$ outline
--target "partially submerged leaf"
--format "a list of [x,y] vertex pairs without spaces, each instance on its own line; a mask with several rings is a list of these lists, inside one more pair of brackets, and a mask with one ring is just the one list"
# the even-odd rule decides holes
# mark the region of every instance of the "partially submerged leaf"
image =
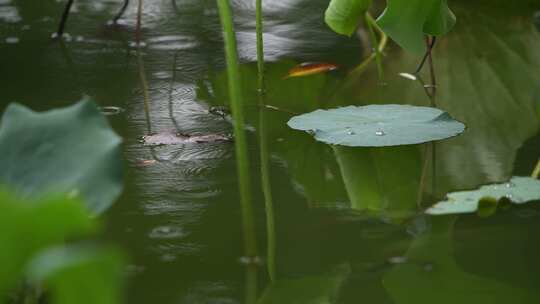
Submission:
[[329,63],[305,63],[297,66],[291,69],[288,74],[285,78],[307,76],[332,71],[338,69],[337,65]]
[[14,189],[18,195],[37,197],[50,192],[74,195],[80,194],[89,209],[96,213],[102,212],[110,206],[122,191],[122,168],[120,144],[121,140],[114,132],[95,104],[87,99],[69,107],[38,113],[18,104],[9,105],[2,117],[0,126],[0,184]]
[[[487,185],[483,186],[476,190],[455,192],[448,194],[446,200],[439,202],[427,210],[426,213],[433,215],[455,214],[464,213],[472,213],[476,212],[480,209],[484,209],[489,197],[495,200],[508,199],[513,203],[520,204],[535,200],[540,200],[540,180],[535,179],[528,177],[513,177],[508,183]],[[484,202],[481,206],[478,202]]]
[[224,141],[231,141],[231,137],[226,135],[215,134],[201,135],[187,135],[170,131],[165,132],[151,135],[144,136],[143,139],[144,144],[152,146],[161,145],[179,145],[183,144],[204,143],[208,143]]
[[451,118],[449,114],[438,109],[434,108],[403,105],[370,105],[358,107],[351,106],[329,110],[320,110],[294,117],[287,124],[294,129],[307,131],[313,134],[317,140],[327,143],[338,145],[372,147],[406,145],[440,140],[455,136],[463,132],[465,128],[463,124]]
[[331,0],[331,1],[325,13],[325,22],[334,32],[344,35],[351,36],[358,27],[363,18],[363,15],[371,5],[372,0]]
[[389,36],[404,49],[417,54],[425,52],[426,48],[424,40],[425,33],[437,36],[445,34],[450,31],[455,24],[456,19],[454,15],[448,7],[446,0],[388,0],[388,7],[377,21],[379,25],[384,31]]

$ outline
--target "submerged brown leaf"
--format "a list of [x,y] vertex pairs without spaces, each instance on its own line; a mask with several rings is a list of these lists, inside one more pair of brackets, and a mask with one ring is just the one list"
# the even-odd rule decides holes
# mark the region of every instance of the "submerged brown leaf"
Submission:
[[143,136],[142,140],[145,145],[155,146],[156,145],[176,145],[194,143],[209,143],[223,141],[231,141],[231,137],[227,135],[214,134],[202,135],[189,135],[178,133],[171,131],[164,132],[151,135]]

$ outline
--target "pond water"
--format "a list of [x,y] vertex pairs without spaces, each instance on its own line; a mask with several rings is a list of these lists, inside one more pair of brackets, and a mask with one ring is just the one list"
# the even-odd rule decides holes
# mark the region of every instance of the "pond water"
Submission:
[[[136,4],[133,0],[119,26],[106,26],[122,4],[118,0],[77,1],[67,26],[68,37],[62,42],[50,40],[63,6],[56,1],[0,0],[0,110],[14,100],[39,111],[68,105],[88,94],[105,109],[114,128],[124,139],[126,177],[124,195],[106,215],[106,239],[122,246],[131,258],[126,303],[511,303],[540,303],[540,204],[532,203],[499,211],[488,218],[471,215],[433,217],[424,214],[424,210],[453,190],[473,189],[483,184],[506,181],[513,175],[530,175],[540,155],[540,33],[536,26],[540,8],[536,1],[507,4],[503,1],[450,1],[459,21],[454,31],[440,41],[433,55],[438,94],[431,100],[420,83],[398,75],[413,72],[420,59],[390,45],[385,52],[385,81],[380,83],[374,64],[357,77],[347,77],[348,72],[370,52],[362,34],[351,38],[337,36],[324,25],[323,15],[327,0],[291,0],[265,1],[266,107],[258,106],[254,0],[233,0],[246,113],[254,226],[249,243],[257,245],[258,257],[245,257],[244,232],[233,143],[226,140],[178,145],[148,146],[140,142],[143,136],[162,132],[198,135],[231,135],[233,121],[227,113],[228,97],[221,28],[214,0],[144,0],[140,49],[135,42]],[[390,148],[341,148],[318,143],[310,135],[286,127],[291,116],[324,107],[392,103],[428,106],[433,103],[467,125],[466,133],[449,140],[421,145]],[[340,65],[337,71],[298,78],[285,78],[289,70],[302,62],[327,62]]]

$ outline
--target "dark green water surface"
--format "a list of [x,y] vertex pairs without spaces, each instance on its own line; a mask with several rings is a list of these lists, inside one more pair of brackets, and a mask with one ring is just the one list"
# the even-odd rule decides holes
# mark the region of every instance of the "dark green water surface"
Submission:
[[[76,1],[67,29],[71,37],[63,42],[50,40],[63,6],[56,1],[0,0],[0,110],[14,100],[39,111],[70,104],[89,94],[102,106],[118,106],[126,111],[108,118],[125,142],[126,181],[124,195],[106,215],[108,241],[120,244],[131,257],[126,303],[314,303],[476,303],[540,303],[540,204],[532,203],[502,211],[486,219],[475,215],[432,217],[423,214],[423,210],[452,191],[508,180],[513,175],[530,175],[540,155],[540,35],[535,22],[540,6],[534,1],[457,1],[448,1],[458,17],[456,29],[440,41],[433,56],[438,87],[435,104],[468,126],[464,135],[445,141],[417,146],[371,149],[331,147],[314,141],[310,135],[289,129],[285,123],[296,113],[353,104],[394,103],[429,106],[431,102],[421,84],[397,75],[412,72],[420,59],[389,45],[384,62],[386,79],[381,85],[374,65],[359,77],[347,77],[347,71],[357,65],[370,49],[361,35],[350,38],[335,35],[322,22],[327,0],[265,0],[265,47],[267,63],[267,91],[264,102],[272,108],[260,108],[256,87],[255,4],[250,0],[233,0],[245,99],[256,240],[259,258],[244,258],[244,242],[233,143],[225,142],[146,147],[139,140],[149,133],[172,131],[199,135],[232,133],[231,117],[211,114],[210,109],[229,104],[220,23],[214,0],[144,0],[140,51],[135,43],[136,1],[132,1],[121,26],[106,26],[122,2],[110,0]],[[289,69],[302,62],[329,62],[341,65],[339,71],[300,78],[284,79]],[[266,208],[261,182],[261,141],[267,143],[268,160],[272,208]]]

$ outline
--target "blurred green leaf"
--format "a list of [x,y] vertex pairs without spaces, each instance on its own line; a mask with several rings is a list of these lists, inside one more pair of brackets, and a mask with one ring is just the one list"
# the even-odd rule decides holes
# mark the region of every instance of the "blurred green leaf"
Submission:
[[51,302],[55,304],[70,304],[74,303],[83,304],[113,304],[120,303],[123,268],[123,256],[114,249],[89,246],[61,246],[47,249],[32,260],[28,267],[28,277],[32,282],[45,284],[50,290]]
[[426,107],[417,107],[405,105],[371,105],[360,107],[351,106],[329,110],[320,110],[294,117],[288,122],[289,126],[294,129],[312,132],[317,140],[330,144],[357,147],[372,147],[391,146],[415,144],[439,140],[455,136],[463,132],[465,128],[463,124],[454,120],[446,113],[438,109]]
[[344,35],[351,36],[358,27],[363,18],[364,14],[370,6],[373,0],[331,0],[331,1],[325,13],[325,22],[334,32]]
[[104,117],[93,102],[86,99],[70,107],[37,113],[19,104],[10,104],[2,117],[0,127],[0,183],[7,186],[18,194],[28,197],[36,197],[48,193],[68,193],[74,196],[81,196],[89,209],[95,213],[100,213],[107,209],[120,194],[122,187],[121,139],[115,134]]
[[70,238],[86,235],[95,231],[97,227],[96,223],[90,217],[83,204],[78,199],[58,198],[43,199],[38,201],[24,201],[0,190],[0,243],[3,247],[0,251],[0,296],[14,287],[22,277],[25,265],[31,257],[41,250],[49,246],[61,244]]

